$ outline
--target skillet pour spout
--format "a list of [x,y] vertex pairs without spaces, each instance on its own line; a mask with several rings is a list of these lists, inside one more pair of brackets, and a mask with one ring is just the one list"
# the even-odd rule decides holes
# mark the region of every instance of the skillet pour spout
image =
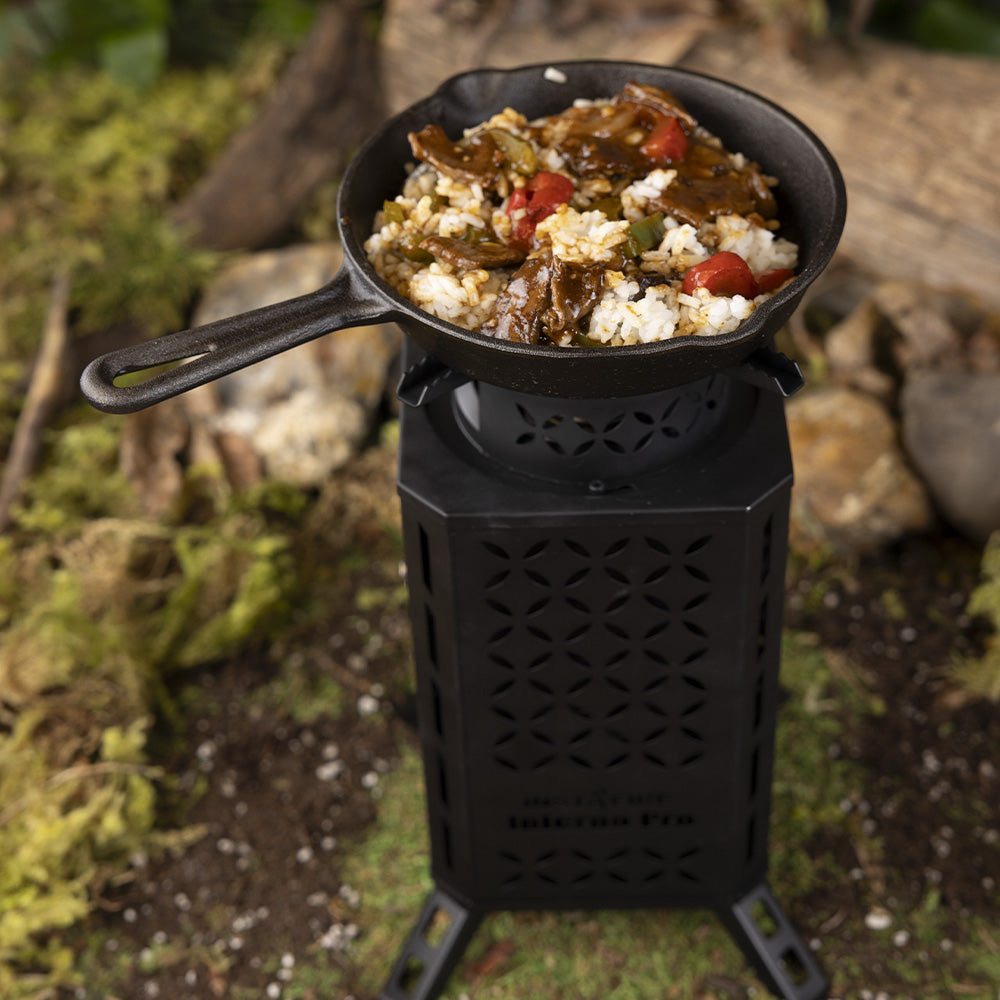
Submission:
[[[517,391],[558,398],[606,398],[641,394],[682,385],[741,364],[764,349],[797,307],[806,289],[829,263],[842,232],[846,215],[846,193],[840,170],[824,145],[803,123],[764,97],[725,81],[691,71],[642,63],[590,60],[471,71],[447,79],[435,92],[387,121],[363,146],[345,172],[338,198],[338,222],[345,263],[330,284],[306,295],[104,355],[89,363],[81,378],[82,393],[97,409],[120,413],[137,411],[329,332],[381,322],[396,322],[424,353],[461,376]],[[407,136],[433,122],[453,137],[509,106],[531,119],[558,112],[578,98],[597,99],[616,95],[630,80],[671,91],[702,125],[780,181],[776,191],[783,234],[799,245],[799,266],[794,279],[758,308],[734,332],[712,336],[690,336],[631,346],[566,348],[498,340],[435,318],[392,290],[369,263],[363,248],[381,206],[401,190],[412,154]],[[118,385],[119,379],[171,365],[134,384]]]

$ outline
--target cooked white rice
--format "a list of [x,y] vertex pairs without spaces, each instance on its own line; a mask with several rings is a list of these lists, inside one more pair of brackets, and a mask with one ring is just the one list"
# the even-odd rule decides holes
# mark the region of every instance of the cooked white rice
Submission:
[[[723,249],[740,255],[754,273],[797,266],[797,245],[775,235],[759,218],[725,215],[697,227],[666,216],[664,234],[658,245],[642,253],[639,265],[644,274],[661,281],[641,292],[640,284],[616,269],[606,272],[603,297],[581,325],[580,334],[596,344],[639,344],[688,335],[716,335],[733,331],[769,294],[750,299],[739,296],[714,296],[701,287],[692,296],[681,293],[681,274]],[[475,331],[487,321],[514,268],[461,271],[445,262],[413,260],[412,247],[428,236],[460,237],[470,229],[491,232],[491,239],[508,240],[513,226],[506,209],[510,191],[524,180],[511,173],[497,185],[504,200],[491,200],[478,184],[465,184],[422,164],[411,173],[396,201],[404,221],[387,221],[382,212],[364,248],[376,271],[398,292],[435,317]],[[590,206],[611,188],[604,178],[574,179],[576,191],[572,201],[538,223],[536,235],[557,259],[577,265],[609,263],[627,236],[630,224],[649,215],[650,201],[676,181],[676,170],[657,168],[620,191],[623,219],[614,220]],[[521,137],[527,137],[525,116],[508,108],[480,127],[501,127]],[[534,145],[540,168],[569,175],[559,152]]]

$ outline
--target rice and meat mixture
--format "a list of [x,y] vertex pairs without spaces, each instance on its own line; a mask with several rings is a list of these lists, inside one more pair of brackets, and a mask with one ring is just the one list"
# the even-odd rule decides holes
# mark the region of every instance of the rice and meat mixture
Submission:
[[408,136],[416,162],[397,198],[385,202],[365,249],[375,269],[399,293],[438,318],[493,337],[534,344],[589,346],[646,343],[683,335],[727,333],[794,275],[797,245],[777,236],[776,181],[739,153],[730,153],[665,90],[633,82],[607,100],[579,101],[559,114],[531,121],[510,107],[452,141],[436,124]]

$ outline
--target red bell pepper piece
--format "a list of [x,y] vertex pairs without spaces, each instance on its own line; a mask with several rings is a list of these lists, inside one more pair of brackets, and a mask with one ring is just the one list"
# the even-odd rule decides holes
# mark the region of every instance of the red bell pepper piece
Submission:
[[757,282],[747,263],[737,254],[723,250],[691,268],[685,276],[682,285],[682,293],[691,295],[698,287],[704,287],[714,296],[729,296],[740,295],[747,298],[754,298],[758,293]]
[[[510,244],[529,248],[533,240],[537,224],[556,211],[559,205],[567,203],[575,191],[573,182],[562,174],[540,170],[528,180],[524,187],[516,189],[510,196],[507,211],[513,222]],[[523,215],[516,217],[523,209]]]
[[688,149],[689,140],[680,123],[675,117],[667,116],[657,123],[639,149],[654,163],[660,166],[683,159]]
[[758,294],[771,292],[783,285],[786,281],[794,276],[794,272],[790,269],[786,268],[775,268],[767,271],[756,273],[755,278],[758,289]]
[[575,190],[573,183],[569,178],[561,174],[545,171],[540,171],[529,179],[526,185],[529,195],[529,208],[536,214],[543,213],[538,216],[542,218],[555,211],[558,205],[568,202]]

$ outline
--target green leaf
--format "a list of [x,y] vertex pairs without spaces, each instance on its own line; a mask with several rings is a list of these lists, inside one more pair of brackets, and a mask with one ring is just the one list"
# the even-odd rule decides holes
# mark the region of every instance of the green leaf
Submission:
[[1000,57],[1000,17],[977,7],[965,0],[931,0],[918,15],[915,25],[915,33],[918,41],[929,47],[965,53]]
[[168,34],[163,28],[151,27],[102,41],[99,48],[99,63],[116,81],[141,89],[148,89],[158,79],[165,65],[168,51]]

